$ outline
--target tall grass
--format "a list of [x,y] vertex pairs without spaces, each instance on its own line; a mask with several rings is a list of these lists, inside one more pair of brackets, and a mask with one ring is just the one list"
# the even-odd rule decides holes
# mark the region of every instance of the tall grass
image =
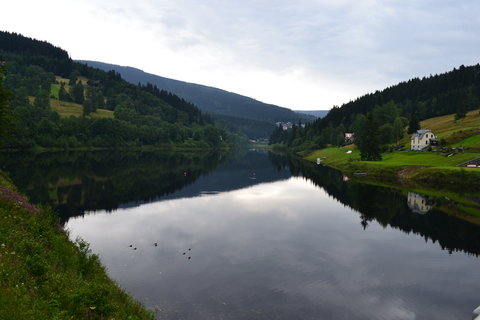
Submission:
[[49,208],[39,208],[32,205],[22,195],[17,192],[4,176],[0,176],[0,319],[153,319],[152,314],[146,311],[140,303],[134,301],[111,280],[107,276],[96,255],[91,253],[87,243],[79,239],[74,243],[69,241],[67,235],[59,225],[55,214]]

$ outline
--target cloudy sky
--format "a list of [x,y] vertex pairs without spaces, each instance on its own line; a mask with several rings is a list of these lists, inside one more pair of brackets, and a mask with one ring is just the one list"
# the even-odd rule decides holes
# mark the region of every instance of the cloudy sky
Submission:
[[267,0],[134,0],[101,1],[97,0],[15,0],[4,3],[0,12],[0,30],[17,32],[30,37],[48,41],[68,51],[73,59],[86,59],[136,67],[148,72],[171,78],[213,86],[293,109],[329,109],[369,92],[379,90],[409,78],[445,72],[461,65],[477,64],[480,59],[480,0]]

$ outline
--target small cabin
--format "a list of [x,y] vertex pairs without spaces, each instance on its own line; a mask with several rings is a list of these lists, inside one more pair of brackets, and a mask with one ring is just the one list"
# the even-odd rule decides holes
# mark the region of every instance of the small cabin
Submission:
[[411,150],[421,151],[430,146],[438,145],[437,144],[437,137],[431,130],[427,129],[425,130],[417,130],[417,132],[412,135],[411,140]]
[[344,133],[344,139],[345,143],[348,143],[349,144],[354,142],[354,133]]

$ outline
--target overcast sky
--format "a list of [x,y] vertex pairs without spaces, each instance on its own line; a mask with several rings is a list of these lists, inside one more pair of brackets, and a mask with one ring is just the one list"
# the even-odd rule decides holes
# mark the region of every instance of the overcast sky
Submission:
[[477,64],[480,59],[480,1],[476,0],[289,0],[196,0],[117,0],[113,1],[85,0],[16,0],[3,3],[0,12],[0,30],[17,32],[26,36],[48,41],[68,51],[73,59],[86,59],[136,67],[150,73],[185,81],[208,85],[249,96],[261,101],[295,109],[329,109],[369,92],[381,89],[413,77],[445,72],[461,65]]

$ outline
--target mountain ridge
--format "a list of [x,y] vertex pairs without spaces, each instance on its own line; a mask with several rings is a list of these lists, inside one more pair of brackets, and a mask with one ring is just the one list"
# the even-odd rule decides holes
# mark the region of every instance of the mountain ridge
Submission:
[[[135,84],[145,84],[149,83],[158,87],[161,89],[169,91],[194,104],[202,110],[213,115],[217,115],[247,119],[266,122],[273,124],[276,122],[306,122],[313,121],[314,117],[307,115],[298,113],[290,109],[271,104],[261,102],[253,98],[225,90],[209,86],[168,78],[153,74],[131,66],[123,66],[101,62],[88,60],[74,60],[86,65],[106,71],[114,70],[120,74],[125,80]],[[269,126],[268,131],[272,128]]]

